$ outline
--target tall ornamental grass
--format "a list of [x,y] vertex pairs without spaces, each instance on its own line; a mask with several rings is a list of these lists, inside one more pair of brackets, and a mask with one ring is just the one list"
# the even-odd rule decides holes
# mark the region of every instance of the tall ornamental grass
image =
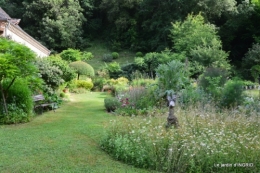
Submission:
[[118,117],[118,121],[112,121],[110,127],[108,128],[106,137],[101,142],[101,147],[106,151],[111,154],[114,158],[135,166],[165,172],[176,172],[180,173],[193,172],[255,172],[260,169],[260,123],[259,116],[254,116],[246,117],[243,113],[236,111],[224,111],[217,113],[211,105],[204,105],[204,109],[194,108],[188,108],[184,110],[176,109],[175,113],[180,123],[180,127],[177,129],[174,128],[166,130],[165,126],[167,114],[163,116],[151,117]]

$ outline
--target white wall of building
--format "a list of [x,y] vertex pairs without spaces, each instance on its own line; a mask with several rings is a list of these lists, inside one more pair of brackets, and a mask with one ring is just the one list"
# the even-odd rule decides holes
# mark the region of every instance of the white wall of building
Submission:
[[10,26],[6,28],[5,32],[5,36],[14,41],[22,44],[26,46],[32,50],[34,52],[35,52],[37,56],[41,58],[49,56],[50,52],[48,49],[43,46],[38,42],[35,40],[30,36],[23,31],[18,29],[13,26]]

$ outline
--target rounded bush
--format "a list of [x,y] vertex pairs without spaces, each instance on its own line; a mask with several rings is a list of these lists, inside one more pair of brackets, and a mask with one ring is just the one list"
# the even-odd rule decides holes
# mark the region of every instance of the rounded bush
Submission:
[[144,56],[142,52],[136,52],[136,55],[134,56],[139,57],[143,57]]
[[93,85],[92,81],[80,80],[79,79],[76,83],[77,88],[83,88],[87,90],[91,90],[92,89],[94,85]]
[[107,111],[110,112],[114,112],[120,105],[120,103],[116,98],[112,97],[108,97],[110,98],[105,98],[104,101],[104,105]]
[[111,54],[113,59],[118,59],[119,58],[119,54],[116,52],[114,52]]

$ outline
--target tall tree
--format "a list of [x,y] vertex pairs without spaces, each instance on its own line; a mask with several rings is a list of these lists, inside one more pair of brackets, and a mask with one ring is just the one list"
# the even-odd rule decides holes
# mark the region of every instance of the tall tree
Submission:
[[172,24],[173,27],[171,31],[171,37],[174,44],[173,48],[177,52],[175,53],[185,54],[187,58],[191,61],[191,66],[197,67],[197,70],[193,71],[191,75],[195,75],[197,72],[201,72],[203,71],[196,71],[203,68],[200,67],[207,67],[211,66],[224,68],[229,70],[230,66],[227,60],[228,54],[222,50],[222,44],[214,25],[205,22],[203,16],[199,14],[200,15],[188,15],[185,21],[181,22],[176,22]]
[[70,47],[72,48],[79,47],[82,43],[83,38],[82,37],[82,25],[85,20],[83,13],[83,9],[82,9],[78,0],[37,0],[30,3],[24,3],[26,8],[26,12],[24,15],[26,22],[34,23],[34,26],[26,28],[26,31],[39,38],[47,45],[53,49],[59,51]]
[[260,34],[259,29],[260,31],[260,26],[258,21],[260,20],[260,13],[257,13],[256,10],[255,6],[248,1],[243,1],[242,3],[238,4],[237,9],[237,11],[229,16],[227,20],[220,28],[219,34],[223,42],[223,48],[225,51],[229,51],[230,53],[229,59],[230,59],[232,64],[239,68],[243,67],[242,66],[241,61],[245,54],[252,45],[252,43],[256,41],[255,40]]

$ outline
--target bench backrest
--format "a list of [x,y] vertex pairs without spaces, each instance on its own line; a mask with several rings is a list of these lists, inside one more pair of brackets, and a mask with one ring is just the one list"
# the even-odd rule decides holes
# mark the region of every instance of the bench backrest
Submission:
[[33,98],[33,100],[34,102],[39,101],[45,100],[44,96],[40,94],[41,95],[36,95],[32,96]]

